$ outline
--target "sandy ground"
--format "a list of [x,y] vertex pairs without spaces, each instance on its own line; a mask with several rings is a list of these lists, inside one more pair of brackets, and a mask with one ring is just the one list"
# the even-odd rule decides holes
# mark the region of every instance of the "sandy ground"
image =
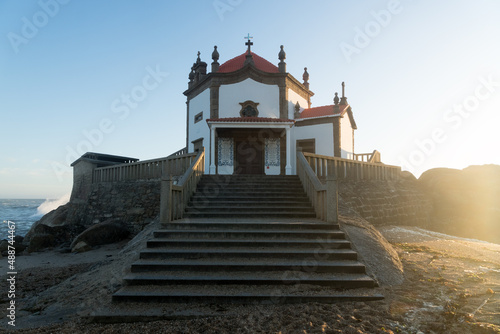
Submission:
[[[278,305],[170,305],[166,307],[172,316],[170,320],[142,322],[104,324],[90,322],[91,309],[111,307],[111,294],[119,284],[123,273],[117,270],[135,259],[137,244],[121,249],[123,245],[111,245],[82,254],[63,254],[51,251],[24,256],[19,256],[16,260],[18,287],[16,299],[18,303],[16,332],[25,333],[500,333],[500,245],[449,236],[412,227],[387,226],[380,230],[396,249],[404,265],[405,280],[402,285],[376,288],[376,292],[384,294],[385,300],[365,303]],[[89,283],[97,273],[108,276],[110,281]],[[0,330],[13,330],[7,324],[7,318],[1,317]],[[5,292],[0,297],[0,308],[5,309],[7,300]],[[0,291],[7,291],[5,275],[1,276]],[[6,273],[6,259],[2,258],[0,268],[2,273]],[[89,313],[80,311],[89,308]]]
[[[59,268],[74,265],[91,264],[103,261],[117,255],[124,246],[126,242],[117,243],[102,246],[87,253],[62,253],[58,251],[50,251],[30,253],[25,254],[16,257],[15,267],[20,271],[31,268]],[[5,257],[1,259],[0,266],[0,273],[5,273],[7,270],[8,264]]]

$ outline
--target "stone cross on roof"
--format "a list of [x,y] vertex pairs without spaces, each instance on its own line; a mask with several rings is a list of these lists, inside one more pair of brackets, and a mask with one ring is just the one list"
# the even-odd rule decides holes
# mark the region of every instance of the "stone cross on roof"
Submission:
[[254,38],[248,33],[249,34],[245,37],[244,38],[248,40],[248,41],[244,44],[248,46],[248,50],[250,54],[250,49],[253,44],[254,43],[249,40]]

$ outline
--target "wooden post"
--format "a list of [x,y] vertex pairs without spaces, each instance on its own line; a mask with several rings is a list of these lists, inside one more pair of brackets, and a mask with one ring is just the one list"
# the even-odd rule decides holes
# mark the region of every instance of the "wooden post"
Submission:
[[327,177],[326,184],[327,189],[326,200],[326,219],[328,223],[338,223],[338,182],[336,177],[332,175]]
[[160,208],[160,222],[163,224],[169,223],[171,221],[172,213],[172,176],[162,176],[161,185]]

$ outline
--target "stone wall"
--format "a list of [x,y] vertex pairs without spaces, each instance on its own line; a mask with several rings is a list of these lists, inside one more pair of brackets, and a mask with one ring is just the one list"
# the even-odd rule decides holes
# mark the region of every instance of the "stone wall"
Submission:
[[414,225],[424,227],[429,226],[432,207],[431,202],[418,186],[417,180],[409,178],[402,178],[399,180],[364,180],[360,181],[344,180],[339,180],[339,204],[341,210],[350,210],[354,211],[373,225]]
[[89,225],[98,223],[110,219],[118,219],[125,224],[127,228],[131,233],[135,234],[141,231],[145,225],[149,224],[155,217],[159,215],[160,205],[160,195],[161,185],[160,181],[123,181],[119,182],[110,182],[93,184],[90,193],[85,209],[85,218],[84,225]]
[[155,218],[159,215],[160,207],[160,191],[161,185],[160,181],[123,181],[119,182],[112,182],[91,184],[89,188],[89,195],[86,201],[79,199],[68,203],[45,215],[31,227],[23,242],[30,245],[29,251],[37,251],[46,247],[69,246],[76,236],[91,227],[104,222],[114,222],[126,229],[130,235],[134,235],[138,233]]

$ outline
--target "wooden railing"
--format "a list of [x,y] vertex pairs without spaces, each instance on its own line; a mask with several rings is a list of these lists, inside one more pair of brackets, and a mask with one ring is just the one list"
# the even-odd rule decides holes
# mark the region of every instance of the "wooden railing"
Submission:
[[338,222],[338,198],[337,181],[332,174],[326,181],[326,184],[322,184],[306,159],[303,153],[299,151],[297,154],[297,173],[302,183],[303,187],[309,198],[316,212],[316,218],[329,222],[336,223]]
[[381,155],[379,151],[375,150],[371,153],[355,154],[354,155],[354,160],[363,162],[374,163],[381,163]]
[[177,156],[184,155],[188,153],[187,148],[187,147],[184,148],[175,152],[168,156],[168,158]]
[[92,183],[109,182],[113,182],[139,180],[160,180],[162,175],[162,171],[167,170],[169,175],[182,175],[190,166],[197,155],[197,153],[190,154],[178,155],[157,159],[148,160],[105,167],[97,168],[93,170]]
[[329,175],[334,176],[338,179],[369,180],[390,180],[399,179],[401,167],[397,166],[386,165],[381,163],[375,163],[365,162],[334,157],[325,156],[304,152],[303,154],[315,175],[323,182]]
[[190,166],[178,181],[177,184],[173,184],[173,181],[170,175],[164,174],[162,178],[160,217],[162,223],[166,223],[170,221],[183,218],[184,211],[189,200],[195,191],[199,181],[204,173],[205,163],[205,152],[203,148],[193,161]]

